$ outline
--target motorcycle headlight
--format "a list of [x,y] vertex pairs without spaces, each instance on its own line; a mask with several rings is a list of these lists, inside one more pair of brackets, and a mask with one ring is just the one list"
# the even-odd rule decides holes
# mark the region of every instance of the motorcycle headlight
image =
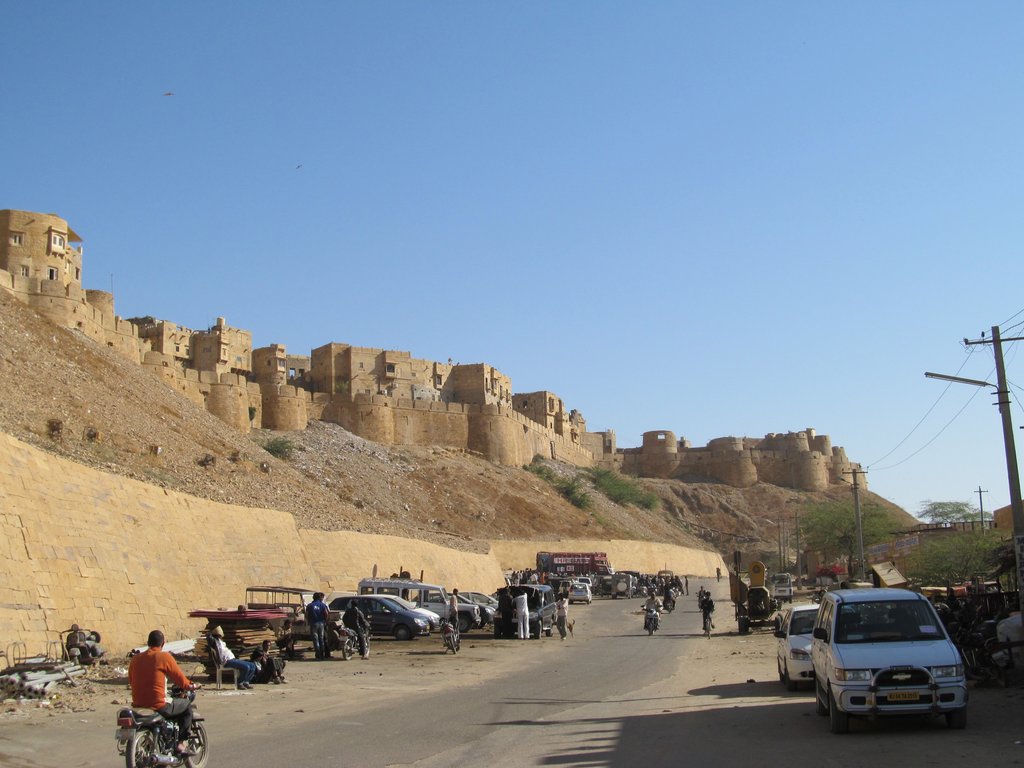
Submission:
[[953,678],[962,677],[964,673],[963,665],[955,664],[956,665],[938,666],[931,668],[932,673],[935,678]]
[[872,678],[871,671],[867,669],[846,669],[836,668],[835,671],[837,681],[854,682],[869,682]]

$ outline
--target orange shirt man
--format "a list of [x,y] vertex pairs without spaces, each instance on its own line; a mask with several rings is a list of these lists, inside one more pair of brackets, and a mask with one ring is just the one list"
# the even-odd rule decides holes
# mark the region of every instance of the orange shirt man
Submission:
[[187,741],[192,721],[192,710],[190,700],[182,698],[173,698],[168,701],[166,694],[166,682],[168,678],[181,688],[190,688],[192,683],[182,671],[170,653],[163,650],[165,636],[159,629],[149,633],[147,650],[133,657],[128,667],[128,677],[132,692],[133,707],[154,709],[167,719],[178,724],[180,740],[177,750],[179,755],[189,755]]

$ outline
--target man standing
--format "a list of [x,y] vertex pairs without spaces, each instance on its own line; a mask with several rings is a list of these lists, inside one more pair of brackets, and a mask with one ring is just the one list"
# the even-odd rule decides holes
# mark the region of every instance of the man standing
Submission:
[[529,639],[529,614],[527,594],[525,589],[519,592],[514,598],[514,607],[517,619],[517,635],[518,639]]
[[191,702],[183,698],[166,699],[166,678],[181,688],[190,688],[194,685],[183,673],[170,653],[162,650],[166,640],[161,630],[152,630],[147,639],[147,650],[133,657],[128,667],[128,676],[132,694],[132,707],[137,708],[149,708],[158,712],[166,719],[178,725],[180,740],[175,749],[175,756],[183,760],[195,753],[188,748],[188,739],[193,717]]
[[314,592],[313,601],[306,608],[306,619],[310,630],[316,658],[318,660],[330,658],[330,653],[327,646],[326,623],[329,617],[329,609],[323,601],[324,596],[323,592]]
[[568,617],[568,596],[563,592],[556,603],[556,624],[562,641],[566,638],[567,630],[566,632]]

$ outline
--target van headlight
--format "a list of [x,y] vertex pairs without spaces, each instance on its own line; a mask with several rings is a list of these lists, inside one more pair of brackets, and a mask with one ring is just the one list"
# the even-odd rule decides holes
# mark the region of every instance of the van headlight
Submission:
[[865,669],[848,669],[836,668],[835,671],[836,680],[847,682],[870,682],[872,678],[871,670]]
[[963,665],[959,664],[953,665],[931,667],[933,668],[931,670],[934,678],[955,678],[962,677],[964,673]]
[[790,658],[794,660],[806,661],[810,658],[810,654],[804,650],[794,648],[790,650]]

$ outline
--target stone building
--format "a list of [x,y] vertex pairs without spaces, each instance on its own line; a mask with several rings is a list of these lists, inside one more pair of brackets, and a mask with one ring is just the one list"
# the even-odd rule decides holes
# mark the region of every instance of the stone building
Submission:
[[244,376],[251,372],[252,368],[251,358],[252,336],[250,331],[228,326],[223,317],[218,317],[215,324],[207,330],[196,332],[192,338],[192,367],[201,371],[213,371],[219,374],[228,373]]

